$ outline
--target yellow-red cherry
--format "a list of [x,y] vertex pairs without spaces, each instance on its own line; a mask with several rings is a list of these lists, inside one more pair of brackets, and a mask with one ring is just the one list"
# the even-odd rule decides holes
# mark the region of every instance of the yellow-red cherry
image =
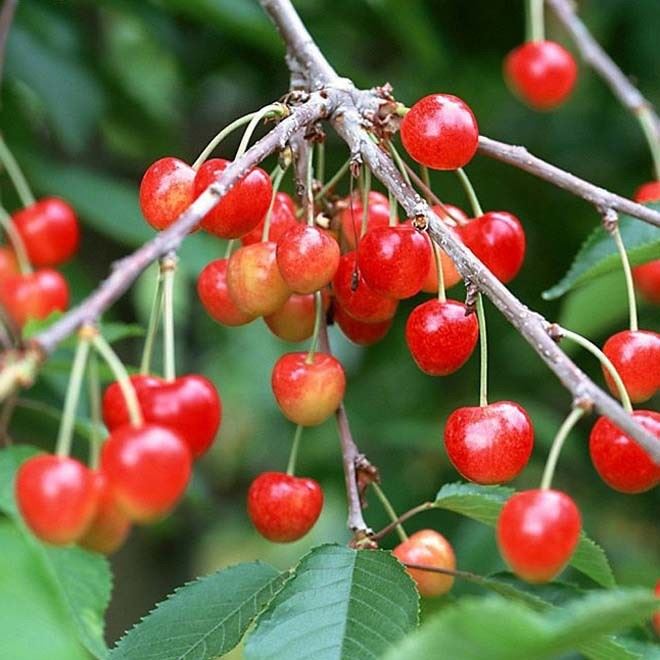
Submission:
[[[450,204],[444,204],[444,208],[439,206],[432,206],[432,209],[448,227],[452,230],[454,235],[457,240],[462,240],[461,234],[458,230],[462,225],[467,224],[468,220],[467,214],[461,209]],[[430,246],[432,245],[438,255],[442,268],[444,285],[446,289],[450,288],[456,284],[462,279],[450,257],[442,250],[437,245],[433,244],[429,236],[428,241]],[[422,291],[429,293],[438,293],[438,274],[435,259],[432,252],[427,275],[422,286]]]
[[197,282],[197,291],[201,302],[209,315],[217,322],[229,326],[237,326],[244,325],[254,320],[255,316],[244,312],[237,306],[229,294],[227,282],[227,259],[218,259],[208,263],[199,275]]
[[[316,311],[315,298],[314,294],[292,294],[280,309],[269,315],[264,317],[264,321],[274,335],[285,341],[296,343],[312,337]],[[322,300],[324,311],[328,308],[330,300],[326,290],[322,290]]]
[[[362,196],[358,193],[354,193],[353,197],[348,196],[343,201],[344,208],[340,215],[340,225],[343,238],[349,250],[355,249],[362,225],[363,213]],[[388,197],[377,191],[370,191],[368,196],[367,219],[366,231],[376,228],[388,226],[390,221],[390,210]]]
[[[281,192],[277,192],[274,200],[269,223],[269,234],[268,239],[274,242],[278,242],[279,238],[291,228],[299,224],[296,218],[296,212],[295,205],[291,197],[287,193]],[[255,228],[242,236],[240,240],[243,245],[261,242],[262,240],[265,216]]]
[[65,311],[69,303],[69,287],[63,276],[57,271],[45,268],[26,274],[17,274],[0,280],[0,302],[16,325],[22,327],[29,319],[43,319],[56,311]]
[[20,270],[18,264],[14,251],[9,246],[0,246],[0,283],[9,277],[19,274]]

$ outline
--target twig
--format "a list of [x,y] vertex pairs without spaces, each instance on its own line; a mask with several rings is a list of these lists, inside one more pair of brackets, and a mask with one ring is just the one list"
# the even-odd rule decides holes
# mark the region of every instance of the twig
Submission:
[[387,525],[377,532],[371,535],[372,540],[377,541],[386,536],[391,532],[396,529],[397,525],[400,525],[419,513],[433,509],[435,505],[433,502],[425,502],[414,507],[400,515],[398,518]]

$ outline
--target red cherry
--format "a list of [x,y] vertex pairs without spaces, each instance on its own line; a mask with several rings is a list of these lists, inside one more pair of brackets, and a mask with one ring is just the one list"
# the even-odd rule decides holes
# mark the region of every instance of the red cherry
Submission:
[[346,313],[340,305],[336,304],[334,308],[334,320],[347,338],[355,344],[366,346],[376,343],[385,337],[393,323],[393,319],[388,319],[384,321],[373,323],[367,323],[356,320]]
[[218,259],[207,264],[198,277],[197,286],[198,295],[207,312],[215,321],[228,326],[237,326],[244,325],[254,320],[255,316],[245,313],[238,308],[229,294],[227,283],[227,259]]
[[90,470],[75,459],[51,455],[40,455],[28,459],[19,468],[16,479],[15,492],[18,507],[26,523],[36,536],[42,540],[55,545],[64,545],[74,542],[83,535],[95,514],[97,500],[93,476]]
[[124,426],[113,430],[103,447],[101,457],[101,469],[105,474],[119,506],[131,520],[142,523],[154,521],[169,511],[184,493],[191,473],[191,455],[184,441],[171,429],[153,424],[146,424],[141,427]]
[[480,407],[465,407],[455,410],[447,420],[444,432],[444,442],[447,453],[453,465],[463,477],[480,484],[495,484],[508,482],[518,475],[526,465],[531,455],[534,442],[534,431],[531,420],[525,410],[515,402],[503,401]]
[[[200,375],[193,374],[179,377],[169,382],[153,376],[135,375],[131,377],[145,421],[172,429],[184,441],[191,453],[193,458],[197,458],[207,451],[213,442],[220,426],[222,415],[222,405],[215,386],[207,379]],[[112,431],[129,423],[129,417],[124,397],[118,383],[114,382],[106,389],[103,399],[103,418],[108,429]]]
[[55,197],[48,197],[38,201],[13,214],[12,219],[16,228],[22,239],[30,262],[36,267],[50,267],[58,265],[70,259],[78,248],[80,236],[78,221],[72,208],[64,201]]
[[[660,334],[650,331],[622,331],[609,338],[603,346],[603,352],[612,362],[622,379],[631,400],[636,403],[645,401],[654,395],[660,387]],[[618,392],[614,383],[606,369],[602,369],[611,392],[616,396]]]
[[391,319],[395,314],[398,303],[395,299],[384,296],[373,291],[365,281],[356,265],[357,254],[354,250],[341,256],[337,271],[333,280],[333,288],[336,298],[347,314],[360,321],[370,323],[382,322]]
[[[453,231],[455,238],[462,241],[461,235],[457,228],[468,222],[468,218],[464,211],[459,208],[449,204],[443,205],[452,215],[448,215],[442,207],[433,205],[432,209]],[[436,245],[432,245],[438,253],[442,267],[444,284],[446,289],[450,288],[456,284],[462,279],[450,257]],[[431,253],[429,268],[426,277],[422,286],[422,291],[429,293],[438,293],[438,277],[435,259]],[[429,237],[429,245],[432,243]]]
[[571,558],[579,539],[581,528],[581,518],[578,508],[569,496],[556,490],[545,489],[524,491],[515,494],[504,504],[497,522],[497,539],[500,551],[504,559],[516,575],[527,582],[536,583],[548,582],[558,575]]
[[498,211],[492,211],[480,216],[459,229],[463,241],[497,278],[506,283],[512,280],[520,270],[525,256],[526,242],[524,230],[518,218],[508,212]]
[[[589,448],[592,461],[601,478],[612,488],[621,492],[632,494],[648,491],[660,482],[660,470],[643,448],[605,417],[600,417],[594,425],[590,435]],[[659,441],[660,439],[660,413],[644,410],[639,410],[632,413],[637,422]]]
[[656,202],[660,201],[660,181],[652,181],[641,185],[636,190],[634,194],[634,200],[638,203],[642,204]]
[[65,311],[69,303],[69,290],[67,282],[59,272],[49,269],[41,269],[29,274],[21,274],[8,277],[0,282],[0,303],[18,326],[23,326],[29,319],[42,319],[46,318],[55,311]]
[[130,532],[131,522],[118,506],[113,493],[104,474],[97,470],[93,475],[97,498],[97,506],[95,515],[83,537],[77,542],[81,546],[92,551],[105,554],[112,554],[122,546]]
[[291,291],[283,278],[277,265],[276,252],[276,244],[271,241],[244,246],[235,251],[230,257],[227,268],[227,284],[230,297],[241,311],[254,317],[269,315],[281,308],[290,296]]
[[[315,319],[315,296],[311,294],[300,295],[294,293],[280,309],[268,316],[264,317],[266,324],[274,335],[286,341],[296,343],[312,337]],[[322,300],[325,311],[329,305],[329,298],[326,291],[322,291]]]
[[[353,207],[351,211],[351,200],[350,196],[343,200],[346,207],[341,213],[340,218],[341,231],[347,246],[351,250],[355,249],[357,242],[355,238],[360,236],[363,213],[362,197],[356,193],[353,197]],[[376,191],[370,191],[368,198],[367,231],[380,227],[385,227],[389,225],[390,215],[389,199],[384,195]]]
[[[254,229],[264,217],[269,207],[272,194],[272,186],[270,178],[263,169],[256,167],[240,180],[203,219],[201,225],[205,230],[222,238],[238,238]],[[195,197],[199,196],[210,184],[214,183],[231,163],[226,160],[217,158],[206,161],[198,170],[194,180],[194,191]]]
[[[660,611],[656,611],[652,618],[652,624],[654,628],[657,635],[660,636]],[[654,591],[655,596],[660,599],[660,579],[656,583]]]
[[[415,564],[432,568],[439,568],[454,571],[456,567],[456,561],[454,552],[450,544],[442,534],[430,529],[424,529],[413,534],[394,549],[392,554],[403,563]],[[438,596],[447,593],[452,587],[454,580],[454,576],[419,569],[405,568],[412,578],[416,582],[419,593],[423,596],[428,597]]]
[[276,254],[278,267],[284,280],[292,291],[300,294],[313,293],[330,283],[338,267],[340,258],[340,250],[337,241],[319,229],[301,224],[297,224],[286,232],[278,241]]
[[344,395],[346,382],[343,367],[337,359],[328,354],[316,352],[310,364],[307,352],[286,353],[279,358],[273,369],[271,383],[275,398],[283,414],[294,423],[306,426],[315,426],[321,424],[339,407]]
[[441,170],[453,170],[465,166],[472,158],[477,151],[479,131],[476,119],[470,107],[460,98],[446,94],[434,94],[425,97],[416,102],[402,120],[400,129],[402,142],[409,155],[417,162],[431,168]]
[[192,203],[195,197],[193,189],[193,184],[196,172],[191,166],[179,159],[172,157],[164,157],[153,163],[146,171],[141,181],[139,193],[139,201],[142,213],[149,224],[157,230],[165,229],[177,219]]
[[324,497],[320,486],[314,479],[298,477],[279,472],[264,472],[252,482],[248,492],[247,502],[248,514],[258,532],[270,541],[283,543],[296,541],[306,535],[316,522],[322,510]]
[[658,259],[636,267],[632,269],[632,272],[635,284],[640,293],[649,301],[656,304],[660,304],[660,259]]
[[399,299],[411,297],[419,292],[428,273],[432,257],[427,236],[409,225],[403,225],[392,227],[380,227],[369,230],[361,240],[358,249],[359,264],[362,277],[371,289],[377,293]]
[[[283,234],[287,232],[290,228],[299,224],[296,218],[295,204],[291,198],[287,193],[279,192],[275,194],[275,199],[271,213],[269,228],[269,240],[277,243]],[[262,238],[265,216],[256,227],[241,237],[241,244],[246,245],[261,242]]]
[[408,318],[405,333],[407,343],[413,358],[421,370],[429,375],[444,376],[455,372],[468,360],[476,345],[478,337],[478,322],[475,314],[468,314],[466,306],[458,301],[450,300],[443,302],[433,299],[415,307]]
[[565,101],[571,93],[577,78],[577,65],[572,55],[558,43],[551,41],[526,42],[509,53],[505,61],[505,74],[509,83],[515,92],[527,103],[534,108],[542,110],[552,109]]
[[20,271],[15,254],[12,249],[6,246],[0,246],[0,283],[11,276],[18,275]]

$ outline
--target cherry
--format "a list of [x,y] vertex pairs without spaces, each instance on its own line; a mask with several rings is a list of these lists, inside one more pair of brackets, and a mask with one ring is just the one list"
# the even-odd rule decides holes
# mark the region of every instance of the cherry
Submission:
[[472,158],[477,151],[479,131],[476,119],[470,107],[461,99],[455,96],[446,94],[433,94],[422,98],[413,105],[402,120],[400,129],[402,142],[409,155],[420,164],[437,170],[453,170],[465,166]]
[[[464,211],[459,208],[449,204],[443,205],[452,215],[448,215],[442,207],[438,206],[431,206],[432,210],[453,230],[454,235],[458,240],[462,240],[461,235],[457,228],[468,222],[468,218]],[[428,242],[439,254],[443,271],[443,277],[445,288],[450,288],[459,282],[462,279],[453,262],[448,255],[432,242],[429,236]],[[438,276],[435,259],[432,252],[429,267],[426,277],[422,286],[422,291],[429,293],[437,293],[438,289]]]
[[58,265],[70,259],[78,248],[80,237],[78,221],[72,207],[61,199],[54,197],[47,197],[36,202],[13,214],[12,219],[16,228],[22,239],[30,262],[36,267],[50,267]]
[[658,259],[636,267],[632,269],[632,272],[635,284],[640,293],[649,301],[656,304],[660,304],[660,259]]
[[164,157],[153,163],[146,171],[141,182],[139,192],[139,202],[142,213],[149,224],[157,230],[165,229],[177,219],[192,203],[195,197],[193,187],[196,172],[191,166],[179,159],[172,157]]
[[[263,318],[267,325],[274,335],[286,341],[296,343],[312,337],[315,319],[315,296],[311,294],[292,294],[280,309]],[[322,296],[324,311],[329,307],[329,297],[324,289]]]
[[[656,611],[652,618],[652,624],[654,628],[657,635],[660,636],[660,611]],[[656,583],[654,590],[654,595],[660,599],[660,579]]]
[[374,344],[383,339],[388,332],[392,325],[394,319],[388,319],[384,321],[373,323],[367,323],[356,320],[346,313],[340,305],[336,304],[334,308],[334,320],[347,338],[355,344],[366,346]]
[[548,582],[561,572],[570,559],[579,539],[581,528],[581,518],[578,508],[569,496],[559,491],[548,489],[521,491],[513,495],[504,505],[499,515],[496,532],[499,549],[504,559],[516,575],[527,582],[536,583]]
[[[351,250],[355,249],[357,242],[356,236],[359,238],[362,224],[363,211],[362,198],[356,192],[353,196],[353,206],[351,212],[351,197],[346,197],[343,201],[345,207],[341,213],[340,218],[341,231],[347,246]],[[370,191],[368,197],[367,226],[367,231],[375,228],[388,226],[390,221],[390,210],[388,197],[376,191]]]
[[105,554],[112,554],[122,546],[130,531],[131,522],[118,506],[113,493],[104,474],[96,470],[93,475],[97,499],[97,505],[96,512],[86,532],[78,542],[80,546],[92,551]]
[[[291,197],[287,193],[280,192],[276,193],[269,224],[269,241],[278,242],[282,235],[291,228],[298,225],[296,214],[295,205]],[[256,227],[241,237],[241,244],[246,245],[261,242],[262,238],[265,216]]]
[[[660,483],[660,470],[641,446],[605,417],[600,417],[593,426],[590,436],[589,448],[592,461],[600,477],[612,488],[618,491],[631,494],[647,491]],[[639,410],[632,413],[637,422],[651,434],[660,441],[660,413],[646,410]]]
[[524,230],[519,220],[511,213],[500,211],[491,211],[473,220],[459,230],[464,242],[470,249],[500,281],[506,283],[512,280],[520,270],[525,256],[526,242]]
[[494,484],[508,482],[517,476],[527,464],[532,452],[534,441],[534,431],[531,420],[525,410],[515,402],[503,401],[480,407],[465,407],[455,410],[447,420],[444,432],[444,442],[447,453],[453,465],[463,477],[480,484]]
[[513,90],[527,103],[534,108],[542,110],[552,109],[565,101],[571,93],[577,78],[577,65],[572,55],[558,43],[551,41],[526,42],[509,53],[505,61],[505,74]]
[[69,303],[69,290],[67,282],[59,272],[49,269],[41,269],[29,274],[20,274],[8,277],[0,281],[0,303],[5,309],[16,324],[21,327],[30,319],[45,319],[53,312],[66,310]]
[[370,323],[382,322],[391,319],[395,314],[398,303],[395,299],[379,294],[371,289],[362,276],[357,264],[357,255],[355,250],[342,255],[337,271],[333,280],[333,289],[337,300],[347,314],[359,321]]
[[[254,229],[264,217],[269,207],[272,194],[272,186],[270,178],[263,169],[256,167],[241,179],[202,220],[201,226],[209,232],[223,238],[238,238]],[[206,161],[198,170],[194,180],[194,191],[195,197],[199,196],[210,184],[214,183],[231,163],[226,160],[217,158]]]
[[55,545],[64,545],[74,542],[83,535],[95,514],[97,499],[93,476],[90,470],[73,458],[50,455],[39,455],[28,459],[19,468],[16,479],[15,492],[18,507],[26,523],[36,536],[42,540]]
[[[413,534],[405,541],[396,546],[393,552],[394,556],[404,564],[408,563],[454,571],[456,567],[456,561],[454,552],[450,544],[442,534],[430,529],[424,529]],[[415,582],[419,592],[422,596],[429,597],[438,596],[446,593],[453,587],[454,576],[419,569],[405,568]]]
[[641,185],[636,190],[634,194],[634,200],[638,203],[642,204],[656,202],[660,201],[660,181],[652,181]]
[[476,345],[478,337],[478,322],[475,314],[468,314],[465,304],[452,300],[443,302],[433,299],[415,307],[408,318],[405,331],[406,340],[412,357],[423,372],[435,376],[444,376],[455,372],[468,360]]
[[306,535],[319,518],[323,505],[323,492],[319,484],[314,479],[298,477],[279,472],[265,472],[258,476],[251,484],[248,492],[247,503],[248,514],[257,531],[270,541],[283,543],[296,541]]
[[[617,333],[608,339],[603,347],[603,351],[613,364],[622,379],[631,400],[636,403],[645,401],[654,395],[660,386],[660,334],[650,331],[627,331]],[[610,391],[616,396],[618,392],[616,387],[607,370],[602,369]]]
[[17,260],[15,254],[11,248],[6,246],[0,246],[0,282],[14,275],[16,275],[20,272]]
[[119,506],[130,519],[140,523],[151,522],[167,513],[184,493],[191,473],[191,454],[182,438],[171,429],[153,424],[146,424],[141,427],[123,426],[113,430],[103,446],[101,457],[101,469],[105,474]]
[[358,252],[360,271],[364,280],[373,291],[392,298],[401,299],[411,297],[420,291],[429,270],[432,257],[427,236],[410,225],[379,227],[369,230],[359,243]]
[[245,313],[238,308],[229,294],[227,283],[227,259],[218,259],[207,264],[198,277],[197,286],[198,295],[206,311],[215,321],[228,326],[237,326],[244,325],[254,320],[255,316]]
[[283,414],[294,423],[305,426],[315,426],[321,424],[339,407],[344,395],[346,382],[343,367],[337,359],[328,354],[315,352],[310,363],[307,352],[294,352],[285,354],[279,358],[273,369],[271,383],[274,395]]
[[[199,374],[181,376],[170,382],[153,376],[135,375],[131,377],[145,421],[172,429],[185,442],[193,458],[199,458],[212,444],[220,426],[222,415],[222,405],[215,386],[207,379]],[[112,431],[129,423],[129,417],[124,397],[118,383],[114,382],[106,389],[103,399],[103,418],[108,429]]]
[[242,312],[254,317],[269,315],[281,308],[285,304],[291,293],[278,268],[276,256],[276,244],[270,241],[244,246],[235,251],[230,257],[227,268],[227,284],[230,297]]
[[313,293],[330,283],[338,267],[340,258],[340,249],[336,240],[317,228],[298,224],[291,228],[278,240],[276,253],[278,266],[284,280],[292,291],[300,294]]

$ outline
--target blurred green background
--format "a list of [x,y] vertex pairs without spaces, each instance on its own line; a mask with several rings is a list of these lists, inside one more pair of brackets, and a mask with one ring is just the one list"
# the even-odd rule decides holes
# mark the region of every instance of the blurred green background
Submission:
[[[288,85],[282,45],[255,0],[66,1],[22,0],[8,42],[0,112],[0,126],[38,194],[58,194],[73,203],[83,220],[84,233],[80,257],[64,268],[78,301],[106,274],[110,263],[153,235],[137,208],[137,187],[144,168],[164,154],[192,161],[210,138],[227,122],[282,96]],[[237,329],[220,328],[205,315],[194,290],[196,276],[207,261],[223,253],[220,241],[196,234],[184,244],[177,295],[178,367],[181,372],[202,371],[220,388],[225,412],[220,436],[213,450],[199,464],[187,499],[169,519],[151,528],[135,530],[128,544],[111,560],[116,576],[106,635],[110,643],[176,586],[195,576],[238,561],[261,558],[283,569],[318,542],[347,539],[340,453],[333,420],[304,434],[298,470],[322,482],[328,501],[318,525],[304,541],[279,547],[261,540],[247,521],[244,502],[249,481],[263,469],[284,469],[294,428],[279,415],[270,390],[270,366],[289,347],[271,335],[261,320]],[[362,86],[391,82],[399,99],[408,104],[433,90],[458,94],[473,107],[484,135],[527,146],[536,154],[625,196],[652,177],[650,159],[639,126],[617,103],[602,82],[583,66],[573,99],[553,114],[534,113],[519,103],[505,87],[500,73],[503,56],[524,38],[523,2],[480,0],[299,0],[296,5],[331,63]],[[441,380],[424,376],[413,364],[403,340],[405,317],[416,301],[406,301],[386,341],[368,350],[356,348],[332,329],[331,343],[348,370],[347,408],[358,444],[380,468],[385,489],[400,512],[434,495],[442,484],[459,479],[441,449],[443,420],[457,406],[475,404],[478,390],[478,355],[457,374]],[[506,209],[521,217],[529,240],[527,263],[510,288],[529,305],[600,342],[627,323],[622,275],[613,274],[558,301],[544,302],[539,294],[559,279],[599,218],[590,206],[523,173],[477,156],[468,169],[485,209]],[[592,420],[587,420],[569,437],[554,483],[569,490],[581,507],[587,532],[607,551],[621,584],[652,585],[659,574],[658,495],[624,496],[610,491],[598,478],[589,461],[586,442]],[[570,403],[569,395],[491,305],[487,305],[491,358],[490,398],[517,400],[530,411],[538,434],[532,462],[515,484],[519,489],[537,485],[549,444]],[[582,15],[602,43],[651,100],[660,105],[657,53],[660,10],[657,0],[581,2]],[[409,522],[408,529],[433,526],[452,540],[462,569],[485,573],[503,568],[490,529],[448,513],[431,512]],[[66,381],[68,349],[61,350],[19,407],[11,428],[14,440],[53,447],[57,420],[29,409],[29,400],[59,406]],[[145,324],[154,281],[152,271],[107,315],[110,320]],[[433,174],[434,189],[443,200],[468,208],[459,183],[450,172]],[[117,344],[127,364],[137,365],[142,344],[139,337]],[[331,135],[327,151],[329,172],[346,158],[346,149]],[[641,304],[641,327],[658,330],[660,310]],[[366,515],[374,529],[387,523],[377,501],[371,500]],[[600,382],[599,370],[587,354],[572,351],[579,363]],[[19,205],[5,177],[0,182],[4,203],[11,209]],[[566,44],[565,35],[549,16],[548,35]],[[239,138],[227,142],[219,153],[230,158]],[[451,598],[472,588],[458,582]]]

